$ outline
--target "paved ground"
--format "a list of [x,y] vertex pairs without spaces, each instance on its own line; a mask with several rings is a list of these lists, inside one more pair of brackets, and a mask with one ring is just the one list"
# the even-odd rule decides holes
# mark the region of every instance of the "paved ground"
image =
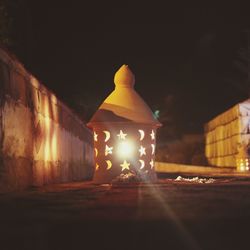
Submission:
[[98,186],[91,183],[75,183],[59,185],[54,185],[39,189],[31,189],[22,193],[0,194],[0,250],[16,249],[24,250],[91,249],[188,249],[250,249],[250,242],[249,238],[250,226],[250,179],[246,178],[236,179],[219,179],[212,184],[193,184],[177,182],[167,179],[161,179],[157,185],[148,184],[120,186],[112,186],[108,185]]

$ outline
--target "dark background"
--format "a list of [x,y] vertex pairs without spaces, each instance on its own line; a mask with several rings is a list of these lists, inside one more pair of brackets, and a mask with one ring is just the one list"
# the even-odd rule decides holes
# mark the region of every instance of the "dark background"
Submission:
[[23,63],[25,67],[48,87],[54,91],[56,95],[78,112],[86,122],[96,109],[113,88],[113,78],[114,74],[122,64],[128,64],[136,76],[136,89],[153,110],[160,110],[160,119],[166,127],[175,127],[171,131],[177,135],[185,133],[199,133],[203,131],[203,124],[218,114],[235,104],[248,98],[248,90],[246,69],[247,65],[247,35],[246,31],[249,26],[248,6],[236,2],[232,4],[207,3],[203,1],[197,5],[190,5],[189,1],[178,2],[174,1],[159,2],[155,1],[66,1],[48,0],[38,1],[25,0],[18,1],[16,7],[12,9],[14,42],[11,49]]

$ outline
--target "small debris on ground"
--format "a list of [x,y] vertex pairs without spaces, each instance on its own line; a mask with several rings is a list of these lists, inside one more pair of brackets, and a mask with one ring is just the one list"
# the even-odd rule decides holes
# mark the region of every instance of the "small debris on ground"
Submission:
[[215,181],[215,179],[211,178],[201,178],[197,177],[189,178],[185,178],[181,176],[179,176],[174,180],[177,181],[191,182],[194,183],[207,184],[214,183]]
[[101,184],[101,186],[105,187],[109,187],[111,185],[109,184]]
[[112,180],[112,184],[125,183],[136,183],[140,182],[140,180],[136,175],[132,173],[127,173],[129,174],[120,174],[119,176]]

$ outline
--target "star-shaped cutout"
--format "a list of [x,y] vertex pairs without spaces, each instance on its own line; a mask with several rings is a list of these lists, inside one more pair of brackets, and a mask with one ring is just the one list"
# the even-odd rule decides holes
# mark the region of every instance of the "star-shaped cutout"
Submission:
[[153,169],[154,165],[154,162],[152,158],[150,162],[151,169]]
[[150,135],[152,140],[156,139],[155,138],[155,134],[153,130],[152,131]]
[[121,129],[120,132],[117,136],[119,137],[119,139],[125,140],[127,135],[128,134],[123,133],[123,132]]
[[97,135],[95,131],[94,133],[94,141],[98,142],[96,141],[98,141],[97,136],[98,138],[98,133]]
[[112,154],[113,147],[108,147],[110,146],[106,145],[105,150],[105,156],[109,155],[107,154]]
[[146,155],[146,149],[142,146],[140,146],[139,153],[140,151],[140,156],[145,155]]
[[126,170],[124,169],[130,170],[129,165],[130,167],[130,163],[128,163],[125,159],[124,162],[121,164],[119,165],[122,167],[122,171]]

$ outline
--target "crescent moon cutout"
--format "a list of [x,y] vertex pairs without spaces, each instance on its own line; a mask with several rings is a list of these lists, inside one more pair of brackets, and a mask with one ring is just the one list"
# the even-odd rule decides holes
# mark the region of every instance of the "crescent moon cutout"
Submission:
[[106,160],[107,166],[107,170],[111,169],[112,165],[112,162],[110,160]]
[[110,132],[108,131],[103,131],[105,134],[105,138],[106,136],[105,141],[106,143],[110,138]]
[[98,151],[96,147],[95,149],[95,154],[96,158],[98,154]]
[[99,134],[96,134],[95,130],[94,133],[94,141],[96,141],[97,143],[98,139],[98,137],[97,139],[98,135]]
[[145,134],[143,130],[138,130],[140,134],[140,140],[141,142],[144,138]]
[[152,156],[155,152],[155,145],[153,144],[151,144],[152,150]]
[[140,169],[143,169],[145,167],[145,163],[144,160],[139,160],[141,164]]
[[154,165],[154,160],[152,158],[150,162],[151,169],[153,169]]
[[96,162],[96,170],[99,170],[99,166]]

